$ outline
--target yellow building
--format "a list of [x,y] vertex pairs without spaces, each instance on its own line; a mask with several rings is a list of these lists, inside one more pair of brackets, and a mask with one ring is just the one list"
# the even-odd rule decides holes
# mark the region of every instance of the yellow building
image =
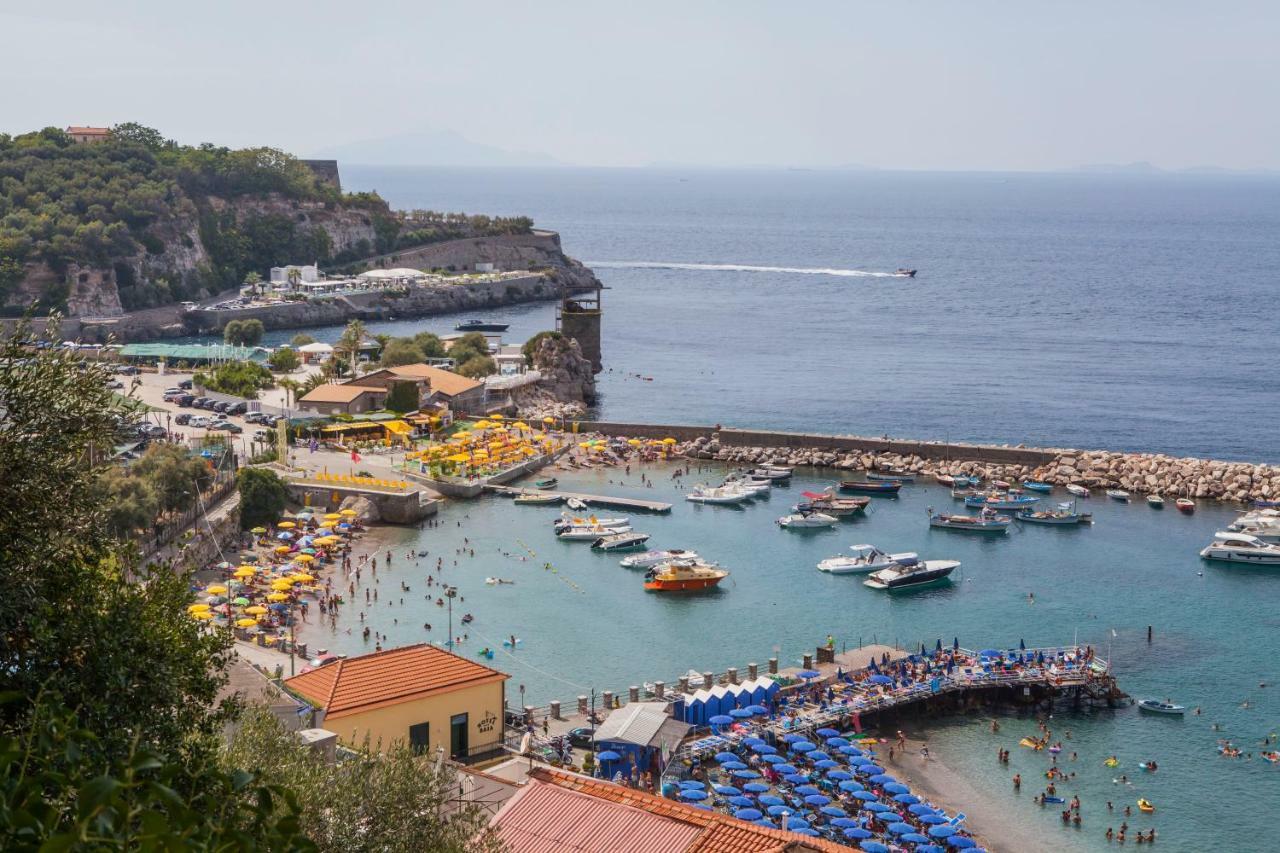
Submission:
[[425,643],[338,661],[285,680],[286,687],[318,708],[315,725],[333,731],[345,745],[362,749],[367,737],[371,749],[382,750],[399,740],[422,752],[444,749],[450,757],[463,762],[481,760],[499,753],[504,739],[504,689],[508,675]]

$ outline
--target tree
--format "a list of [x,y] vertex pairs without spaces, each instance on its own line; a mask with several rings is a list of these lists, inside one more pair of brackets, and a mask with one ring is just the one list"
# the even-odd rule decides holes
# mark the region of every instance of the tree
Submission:
[[472,355],[467,360],[456,367],[456,372],[465,377],[477,379],[494,374],[497,370],[496,362],[488,355]]
[[442,358],[446,356],[446,349],[441,339],[433,333],[424,331],[420,332],[413,336],[413,341],[419,348],[422,352],[425,358]]
[[160,511],[183,512],[193,506],[199,493],[207,489],[212,482],[213,474],[204,459],[190,455],[182,446],[165,444],[152,444],[144,455],[131,466],[131,473],[148,484]]
[[262,281],[261,276],[255,271],[250,271],[244,278],[243,283],[250,288],[250,292],[257,297],[259,290],[259,286]]
[[158,152],[167,147],[172,147],[177,144],[171,140],[166,140],[158,130],[133,122],[126,122],[114,126],[110,129],[112,142],[139,144],[153,152]]
[[482,333],[472,332],[464,335],[455,341],[449,348],[447,352],[448,357],[454,360],[455,365],[460,365],[474,357],[480,356],[489,357],[489,346],[488,341]]
[[294,792],[297,798],[301,830],[322,851],[335,853],[394,850],[429,850],[438,853],[488,853],[502,849],[499,841],[486,826],[488,814],[480,805],[457,802],[456,795],[459,785],[454,771],[416,754],[404,742],[388,745],[365,744],[367,748],[332,764],[311,750],[300,749],[294,737],[265,709],[253,708],[246,712],[222,759],[230,766],[253,768],[267,782]]
[[306,345],[311,344],[316,342],[314,338],[310,335],[305,333],[297,333],[292,338],[290,342],[294,348],[299,348]]
[[295,371],[301,364],[301,358],[295,349],[282,347],[275,350],[268,356],[268,363],[273,371],[284,373]]
[[194,383],[205,389],[249,399],[256,399],[259,390],[271,387],[274,383],[274,378],[268,369],[257,363],[248,361],[230,361],[197,372],[194,377]]
[[121,539],[128,539],[136,536],[138,532],[151,526],[155,521],[159,512],[159,504],[153,491],[143,478],[131,475],[119,468],[113,467],[104,471],[99,484],[109,532]]
[[296,291],[301,281],[301,272],[296,266],[290,266],[287,273],[287,278],[289,285],[291,291]]
[[359,349],[366,336],[366,328],[363,322],[359,320],[351,320],[345,328],[335,348],[335,360],[337,352],[343,352],[347,354],[349,365],[354,365],[358,362]]
[[400,414],[418,410],[420,403],[418,386],[416,382],[405,380],[392,383],[384,404],[386,409]]
[[542,340],[546,338],[559,339],[563,337],[562,333],[558,331],[545,330],[537,333],[526,341],[522,348],[522,352],[529,366],[533,366],[534,362],[534,353]]
[[381,367],[393,367],[424,362],[425,356],[414,340],[406,338],[397,338],[390,341],[382,350]]
[[309,374],[301,383],[297,390],[301,390],[302,394],[305,395],[316,388],[329,382],[329,378],[324,372]]
[[253,318],[242,320],[231,320],[224,326],[224,342],[231,345],[240,346],[257,346],[261,341],[265,333],[265,328],[260,320]]
[[242,530],[277,522],[287,503],[288,493],[285,483],[272,470],[265,468],[248,467],[240,470],[237,475],[237,483],[241,498],[240,508]]
[[292,407],[296,400],[298,391],[302,388],[302,383],[290,377],[284,377],[277,380],[277,385],[283,389],[286,393],[286,405]]

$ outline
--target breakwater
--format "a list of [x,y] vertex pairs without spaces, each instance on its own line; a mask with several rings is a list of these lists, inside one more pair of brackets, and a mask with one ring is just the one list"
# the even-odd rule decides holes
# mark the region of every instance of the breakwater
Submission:
[[710,426],[642,424],[605,422],[579,422],[578,430],[609,436],[659,438],[670,436],[678,440],[674,453],[691,458],[735,464],[776,464],[833,468],[839,470],[903,470],[922,476],[969,474],[1015,482],[1026,478],[1059,485],[1078,484],[1094,488],[1120,488],[1136,493],[1245,502],[1280,498],[1280,466],[1141,453],[940,442],[721,428]]

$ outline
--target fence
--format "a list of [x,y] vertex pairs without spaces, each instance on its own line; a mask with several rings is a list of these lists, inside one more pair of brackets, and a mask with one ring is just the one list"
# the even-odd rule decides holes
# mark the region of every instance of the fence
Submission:
[[193,526],[207,510],[224,499],[235,489],[236,481],[235,471],[224,471],[219,473],[208,491],[202,493],[194,506],[178,516],[166,520],[163,525],[157,525],[151,537],[138,542],[143,555],[150,555],[171,543],[180,535]]

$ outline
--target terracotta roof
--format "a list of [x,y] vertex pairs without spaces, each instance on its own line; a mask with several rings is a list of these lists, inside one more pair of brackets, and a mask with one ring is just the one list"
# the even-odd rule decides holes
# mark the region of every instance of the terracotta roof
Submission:
[[427,379],[433,392],[439,392],[452,397],[480,387],[483,383],[444,369],[420,363],[389,368],[390,372],[402,378],[410,379]]
[[387,651],[346,659],[285,680],[286,686],[324,709],[328,718],[337,718],[457,690],[506,680],[510,676],[427,644],[417,644]]
[[315,388],[300,398],[298,402],[349,403],[366,393],[385,393],[383,389],[370,386],[364,386],[341,384],[323,384]]
[[87,135],[109,135],[110,129],[105,127],[73,126],[68,126],[66,132],[70,134]]
[[539,767],[529,772],[530,778],[550,783],[609,802],[633,807],[655,815],[701,827],[701,831],[688,846],[676,849],[699,853],[762,853],[766,851],[827,851],[831,853],[848,853],[849,848],[824,839],[808,837],[786,831],[756,826],[718,812],[706,811],[650,793],[551,768]]

